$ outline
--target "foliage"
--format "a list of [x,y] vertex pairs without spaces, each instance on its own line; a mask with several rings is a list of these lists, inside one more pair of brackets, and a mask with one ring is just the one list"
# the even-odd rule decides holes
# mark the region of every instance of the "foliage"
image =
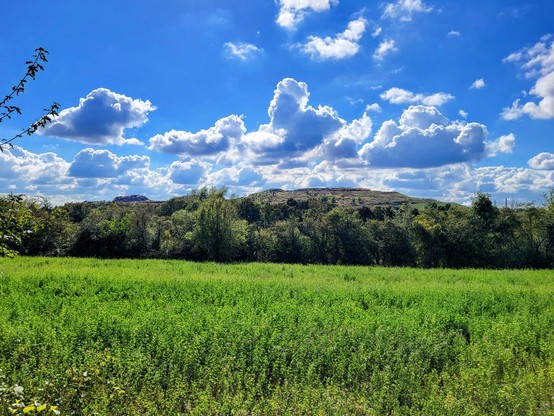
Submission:
[[22,195],[10,195],[0,201],[0,256],[13,257],[19,253],[12,247],[19,245],[21,242],[21,237],[22,232],[19,217],[19,209],[22,199]]
[[168,258],[225,262],[242,261],[263,261],[287,263],[303,263],[468,268],[554,268],[554,208],[546,195],[542,206],[529,205],[498,209],[487,194],[478,194],[471,207],[431,202],[416,209],[412,206],[386,207],[340,208],[321,198],[299,201],[289,198],[284,205],[274,205],[249,199],[225,199],[225,190],[203,188],[185,197],[174,198],[165,202],[94,202],[70,203],[53,209],[46,200],[10,196],[0,197],[0,238],[3,255],[14,254],[116,258]]
[[7,414],[14,401],[13,391],[21,392],[24,405],[53,406],[62,414],[231,414],[476,415],[551,414],[554,407],[554,281],[551,271],[432,270],[262,264],[228,265],[161,260],[126,260],[18,258],[0,260],[0,374],[0,414]]
[[224,199],[224,190],[222,191],[214,191],[202,202],[197,212],[197,224],[192,234],[193,243],[197,250],[204,254],[208,260],[219,261],[230,261],[236,257],[242,243],[244,244],[247,225],[246,221],[239,219],[235,207],[231,202]]
[[[11,87],[11,91],[0,103],[0,123],[6,119],[10,119],[16,114],[21,115],[22,113],[20,106],[11,105],[11,101],[25,91],[26,85],[30,79],[35,80],[38,72],[45,70],[43,64],[47,62],[48,51],[40,47],[35,50],[34,59],[26,62],[27,68],[25,75],[16,85]],[[0,151],[3,152],[6,147],[13,147],[13,141],[26,135],[30,136],[36,132],[39,128],[43,128],[51,121],[53,117],[58,116],[57,110],[61,107],[59,103],[54,102],[49,108],[42,110],[46,113],[28,127],[23,129],[16,135],[8,139],[0,139]]]

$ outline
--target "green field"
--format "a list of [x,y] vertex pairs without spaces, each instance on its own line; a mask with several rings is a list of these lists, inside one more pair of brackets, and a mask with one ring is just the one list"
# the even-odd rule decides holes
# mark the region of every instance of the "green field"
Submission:
[[554,271],[430,270],[260,264],[223,265],[177,261],[22,258],[0,260],[0,415],[27,412],[70,414],[131,415],[217,414],[226,415],[348,414],[481,415],[551,415],[554,411]]

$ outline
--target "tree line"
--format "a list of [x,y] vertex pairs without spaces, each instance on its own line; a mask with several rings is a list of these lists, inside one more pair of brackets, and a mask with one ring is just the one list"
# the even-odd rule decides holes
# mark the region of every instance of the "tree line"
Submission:
[[17,194],[0,197],[0,256],[29,255],[117,258],[162,258],[225,262],[249,261],[299,263],[466,268],[554,268],[554,189],[544,196],[543,204],[496,208],[487,194],[477,194],[470,207],[432,202],[418,208],[408,205],[400,206],[341,208],[326,198],[316,198],[306,201],[290,199],[278,206],[248,198],[225,199],[225,190],[203,188],[185,197],[176,197],[164,202],[83,202],[54,207],[45,199],[32,199]]

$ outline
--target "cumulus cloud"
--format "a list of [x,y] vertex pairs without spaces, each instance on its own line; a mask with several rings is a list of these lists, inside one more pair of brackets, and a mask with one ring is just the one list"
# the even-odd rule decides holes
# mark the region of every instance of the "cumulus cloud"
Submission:
[[455,97],[450,94],[444,93],[442,92],[429,95],[421,94],[422,93],[416,94],[410,91],[403,89],[394,87],[380,94],[380,98],[393,104],[423,104],[429,106],[440,106],[455,98]]
[[254,57],[263,53],[263,49],[251,44],[243,42],[236,43],[230,42],[224,43],[224,51],[226,56],[231,59],[237,59],[242,61],[246,61]]
[[494,141],[490,141],[485,143],[486,148],[486,152],[488,156],[493,157],[501,153],[512,153],[515,146],[516,137],[513,133],[507,134],[509,135],[502,136],[498,139]]
[[146,156],[133,155],[120,157],[107,150],[95,150],[91,148],[87,148],[78,152],[75,156],[68,171],[69,176],[81,178],[114,178],[124,174],[131,170],[148,168],[150,163],[150,158]]
[[295,30],[297,26],[305,17],[309,12],[323,12],[329,10],[332,5],[338,4],[338,0],[279,0],[279,12],[276,23],[287,30]]
[[[70,164],[53,153],[36,154],[16,148],[0,154],[0,192],[24,192],[29,195],[47,194],[52,203],[62,203],[72,200],[112,200],[116,195],[133,194],[142,194],[156,200],[164,200],[202,186],[228,186],[231,191],[238,194],[244,194],[263,189],[278,187],[288,189],[313,186],[357,186],[386,191],[395,190],[413,196],[438,198],[444,200],[469,203],[477,191],[489,192],[498,201],[514,197],[520,200],[538,200],[545,189],[554,188],[554,165],[549,160],[554,160],[554,154],[538,155],[543,162],[530,162],[530,168],[521,168],[498,166],[475,167],[467,163],[427,168],[402,167],[391,169],[358,163],[345,164],[343,160],[315,160],[310,163],[291,163],[286,170],[279,165],[252,166],[244,162],[221,169],[214,169],[211,164],[197,159],[184,159],[162,168],[151,170],[138,163],[117,177],[103,178],[74,178],[66,175]],[[362,117],[338,130],[347,131],[359,138],[363,137],[362,130],[370,124]],[[115,155],[108,160],[122,160],[120,156]],[[435,121],[442,120],[439,114],[434,114]],[[431,110],[428,116],[433,118]]]
[[528,162],[529,167],[540,170],[554,170],[554,153],[542,152],[530,159]]
[[498,167],[488,167],[477,169],[477,177],[480,182],[486,184],[491,184],[495,192],[500,193],[504,193],[511,196],[516,195],[526,198],[532,199],[540,194],[554,185],[554,171],[549,170],[545,171],[525,168],[507,167],[500,166]]
[[453,37],[460,37],[461,35],[462,34],[458,31],[452,30],[446,34],[448,35],[446,36]]
[[53,152],[38,154],[33,153],[18,146],[15,146],[11,149],[5,149],[4,152],[0,152],[0,192],[10,192],[9,185],[13,184],[18,188],[24,189],[29,186],[50,184],[56,186],[64,183],[64,178],[69,167],[68,163]]
[[374,167],[404,167],[425,168],[480,160],[485,155],[485,140],[488,134],[485,126],[477,123],[450,122],[437,108],[426,106],[410,106],[402,115],[398,124],[392,120],[383,123],[372,142],[365,144],[359,152],[360,156]]
[[253,167],[245,165],[241,163],[241,164],[227,168],[222,169],[211,173],[207,176],[206,183],[209,186],[220,186],[224,185],[230,187],[256,187],[261,186],[265,183],[265,179],[261,171]]
[[524,72],[526,78],[537,78],[536,82],[529,92],[530,95],[537,97],[538,102],[530,101],[520,105],[520,100],[514,101],[511,107],[505,108],[502,113],[503,118],[507,120],[513,120],[526,115],[536,119],[549,119],[554,118],[554,41],[550,35],[542,37],[542,40],[531,47],[524,48],[509,55],[503,60],[518,65]]
[[176,192],[182,193],[183,186],[171,180],[171,171],[166,167],[150,170],[148,156],[119,156],[104,150],[85,149],[77,153],[71,163],[52,152],[37,154],[16,146],[12,149],[8,149],[0,154],[0,193],[22,192],[30,196],[46,195],[51,203],[60,204],[70,201],[97,200],[112,200],[116,195],[131,194],[143,194],[153,199],[162,200],[167,199]]
[[342,127],[345,123],[331,107],[323,106],[316,108],[308,105],[309,95],[307,84],[295,80],[291,78],[286,78],[279,82],[268,110],[270,122],[260,126],[258,130],[244,135],[243,144],[252,152],[258,163],[278,163],[280,159],[299,156],[321,144],[325,138],[330,136]]
[[484,80],[482,79],[477,79],[471,84],[470,89],[481,89],[485,87],[486,85]]
[[414,196],[436,198],[469,204],[477,191],[491,193],[493,198],[504,202],[505,198],[511,199],[515,196],[522,200],[536,200],[544,190],[554,186],[554,171],[542,171],[533,169],[498,166],[490,166],[474,168],[466,164],[420,170],[402,169],[383,171],[378,172],[381,187],[392,189]]
[[383,61],[386,56],[398,51],[398,48],[397,48],[394,40],[390,39],[384,39],[378,46],[375,51],[373,55],[373,58],[378,61]]
[[460,109],[458,113],[462,118],[466,119],[468,116],[469,115],[468,112],[467,112],[462,109]]
[[170,165],[169,172],[169,177],[174,183],[182,185],[195,186],[200,182],[211,169],[211,164],[194,159],[184,160],[174,162]]
[[322,38],[315,36],[309,36],[307,43],[299,46],[302,51],[307,54],[313,59],[318,60],[326,60],[333,59],[337,60],[351,57],[357,54],[360,48],[359,42],[363,35],[366,29],[367,22],[364,18],[359,18],[348,23],[347,29],[334,37],[328,37]]
[[411,21],[414,14],[419,13],[428,13],[432,11],[433,7],[427,5],[421,0],[399,0],[395,3],[390,3],[386,4],[383,13],[382,18],[398,19],[405,22]]
[[125,129],[143,126],[148,120],[148,113],[157,109],[147,100],[134,99],[111,91],[105,88],[99,88],[89,93],[85,98],[81,98],[78,106],[65,109],[60,112],[59,116],[54,118],[44,129],[39,130],[38,134],[91,144],[113,144],[117,145],[130,144],[143,144],[135,138],[124,138]]
[[325,139],[321,147],[316,151],[326,160],[333,160],[351,158],[358,158],[358,147],[369,137],[372,131],[372,122],[369,116],[365,112],[360,119],[354,120],[349,124],[343,125],[337,132]]
[[247,130],[241,117],[236,115],[231,115],[217,121],[213,127],[195,133],[184,131],[172,130],[163,134],[158,134],[150,139],[150,145],[147,149],[168,153],[186,156],[206,156],[213,155],[227,150],[233,142],[239,141]]

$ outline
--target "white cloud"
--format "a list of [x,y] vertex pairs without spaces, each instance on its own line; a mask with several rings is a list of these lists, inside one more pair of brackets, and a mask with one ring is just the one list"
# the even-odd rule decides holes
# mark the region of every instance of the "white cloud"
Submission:
[[532,169],[496,166],[473,168],[466,164],[424,170],[402,169],[375,172],[382,178],[381,186],[414,196],[436,198],[469,204],[478,191],[490,193],[493,199],[503,203],[506,198],[510,201],[528,200],[526,201],[536,200],[545,190],[554,186],[554,171],[541,171]]
[[442,92],[429,95],[420,94],[416,94],[410,91],[394,87],[380,94],[380,98],[393,104],[419,104],[419,103],[430,106],[440,106],[455,98],[455,97],[450,94],[444,93]]
[[[372,122],[365,112],[360,119],[354,120],[349,124],[345,124],[334,134],[324,139],[323,143],[319,148],[315,150],[315,153],[320,155],[326,160],[335,160],[349,158],[358,158],[358,147],[369,137],[372,131]],[[311,160],[310,154],[306,157]]]
[[200,181],[205,178],[205,176],[211,169],[211,165],[205,162],[195,159],[191,159],[189,160],[184,160],[173,162],[169,168],[169,178],[176,184],[192,186],[197,186]]
[[55,153],[51,152],[36,154],[17,146],[11,149],[7,149],[0,153],[0,192],[9,192],[9,184],[16,184],[17,188],[22,189],[30,185],[41,185],[50,184],[54,186],[63,184],[66,173],[69,168],[69,164]]
[[467,112],[462,109],[460,109],[458,114],[463,118],[466,119],[468,116],[468,112]]
[[260,126],[258,130],[247,134],[243,138],[242,143],[251,154],[258,164],[273,164],[299,156],[321,144],[325,138],[329,137],[341,128],[345,123],[331,107],[323,106],[316,108],[308,105],[309,95],[307,84],[295,80],[291,78],[286,78],[279,82],[268,110],[270,122]]
[[549,35],[542,37],[540,42],[531,47],[525,48],[509,55],[504,61],[518,64],[524,72],[527,78],[537,78],[535,84],[528,93],[538,98],[539,102],[529,101],[521,105],[519,100],[515,100],[511,107],[504,108],[502,115],[504,119],[511,120],[519,118],[526,115],[536,119],[550,119],[554,118],[554,42]]
[[488,156],[493,157],[501,153],[512,153],[515,145],[516,138],[514,134],[510,133],[509,135],[501,136],[498,140],[494,141],[490,141],[485,143],[486,147],[486,151]]
[[[167,199],[175,187],[167,177],[167,174],[163,168],[153,172],[148,168],[149,158],[145,156],[127,156],[119,157],[106,151],[95,151],[91,149],[84,149],[76,155],[72,163],[66,161],[56,154],[51,152],[40,154],[36,154],[16,146],[0,154],[0,193],[13,191],[25,193],[30,196],[46,195],[51,203],[59,204],[71,201],[96,200],[102,199],[109,200],[120,194],[144,194],[152,198]],[[70,177],[72,169],[75,175],[80,177]],[[89,173],[91,177],[86,177],[85,173]]]
[[486,85],[484,80],[482,79],[477,79],[471,84],[470,89],[481,89],[485,87]]
[[221,187],[223,185],[227,187],[257,187],[265,185],[265,180],[263,175],[259,170],[241,163],[241,164],[227,168],[222,169],[211,173],[207,176],[205,184],[209,186]]
[[203,156],[214,155],[227,150],[233,143],[241,139],[246,130],[242,117],[234,115],[230,115],[217,121],[213,127],[194,133],[183,131],[172,130],[163,134],[158,134],[150,139],[150,145],[148,149],[179,155],[198,156]]
[[359,41],[362,37],[366,29],[367,21],[362,18],[350,21],[346,30],[335,37],[328,37],[322,38],[314,36],[309,36],[308,42],[299,46],[303,52],[311,56],[312,59],[319,60],[326,60],[333,59],[337,60],[351,57],[357,54],[360,48]]
[[540,170],[554,170],[554,153],[542,152],[530,159],[528,162],[529,167]]
[[507,107],[503,109],[501,115],[503,119],[508,120],[508,121],[517,119],[524,115],[524,113],[521,106],[519,105],[520,101],[519,99],[518,99],[513,102],[511,107]]
[[391,168],[402,167],[425,168],[441,166],[451,164],[476,161],[482,158],[485,153],[487,131],[486,126],[476,123],[451,122],[434,107],[424,106],[411,106],[402,114],[399,124],[392,120],[385,122],[375,136],[373,141],[364,145],[359,153],[361,158],[369,162],[371,166]]
[[[169,166],[152,171],[138,159],[126,168],[120,166],[121,174],[116,177],[90,178],[73,178],[66,175],[70,164],[53,153],[35,154],[16,148],[0,154],[0,192],[24,192],[30,195],[48,194],[50,202],[61,203],[71,200],[111,200],[117,195],[142,194],[156,200],[164,200],[200,186],[228,186],[231,191],[238,194],[245,194],[265,188],[279,187],[289,189],[311,186],[359,186],[379,190],[395,190],[413,196],[436,198],[464,203],[469,203],[477,191],[489,192],[498,201],[514,197],[523,200],[537,200],[544,191],[554,186],[554,171],[552,162],[541,162],[534,168],[521,168],[494,166],[474,168],[469,163],[427,168],[402,167],[391,169],[359,163],[347,163],[342,159],[298,163],[285,169],[280,165],[251,166],[243,162],[216,171],[210,163],[196,159],[181,160],[173,163]],[[346,138],[347,134],[361,141],[371,124],[363,117],[343,127],[334,136],[338,138]],[[442,117],[430,109],[427,118],[440,122]],[[540,160],[554,160],[554,154],[545,154]],[[124,157],[113,155],[106,160],[121,161]],[[407,120],[419,125],[426,123],[415,122],[413,113]]]
[[256,46],[252,44],[242,42],[236,43],[230,42],[224,43],[224,50],[227,57],[233,59],[237,59],[242,61],[246,61],[258,55],[263,53],[263,49]]
[[382,110],[381,106],[377,103],[371,103],[373,104],[368,104],[365,109],[365,111],[381,112]]
[[532,199],[548,189],[554,187],[554,171],[544,171],[524,168],[506,167],[490,167],[482,168],[477,170],[479,180],[483,183],[488,183],[492,185],[495,192],[519,196],[525,198]]
[[332,5],[338,4],[338,0],[279,0],[279,13],[276,23],[287,30],[295,30],[297,26],[305,17],[310,12],[323,12],[329,10]]
[[44,129],[39,130],[38,134],[91,144],[113,144],[117,145],[130,144],[143,144],[135,138],[124,138],[124,131],[128,129],[142,126],[148,121],[147,114],[157,109],[147,100],[134,99],[111,91],[105,88],[99,88],[89,93],[85,98],[81,98],[78,106],[65,109],[60,112],[59,116],[54,118]]
[[418,13],[428,13],[432,11],[433,7],[427,5],[421,0],[399,0],[395,3],[389,3],[385,5],[385,9],[382,17],[385,18],[398,19],[406,22],[412,20],[413,14]]
[[398,48],[394,45],[396,45],[394,40],[390,39],[384,39],[378,46],[375,51],[373,55],[373,58],[378,61],[381,61],[388,55],[398,51]]
[[150,162],[150,158],[146,156],[133,155],[120,157],[107,150],[95,150],[90,148],[86,148],[78,152],[75,156],[68,171],[68,175],[72,177],[85,178],[114,178],[124,174],[131,170],[142,169],[148,169]]
[[371,35],[371,36],[375,38],[379,36],[382,32],[382,30],[383,30],[381,26],[376,26]]
[[460,37],[461,35],[462,34],[458,31],[452,30],[446,34],[448,35],[446,36],[453,37]]

